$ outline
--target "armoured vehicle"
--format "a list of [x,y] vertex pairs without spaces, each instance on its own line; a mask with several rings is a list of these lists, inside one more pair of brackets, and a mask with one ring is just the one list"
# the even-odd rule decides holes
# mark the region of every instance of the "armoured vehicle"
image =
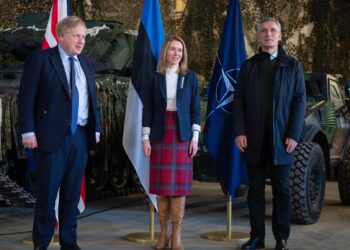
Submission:
[[[132,168],[122,146],[122,136],[127,93],[130,76],[134,43],[137,35],[122,30],[122,24],[118,22],[96,21],[86,21],[88,32],[84,52],[92,59],[95,69],[97,87],[103,131],[101,140],[96,151],[91,153],[86,173],[87,198],[91,199],[114,195],[125,195],[139,191],[139,187]],[[0,177],[0,205],[15,205],[28,204],[27,199],[33,200],[33,197],[26,194],[29,198],[19,199],[20,193],[24,195],[25,189],[35,195],[35,179],[32,171],[35,166],[28,164],[24,150],[21,146],[18,130],[17,113],[17,95],[22,67],[27,56],[33,51],[41,49],[41,44],[43,40],[47,20],[47,16],[38,15],[22,16],[19,21],[19,27],[0,32],[0,98],[2,105],[1,140]]]
[[337,180],[341,202],[345,205],[350,205],[350,163],[349,159],[350,155],[349,146],[350,133],[349,94],[348,88],[343,92],[340,83],[340,77],[328,74],[321,74],[314,73],[305,75],[305,81],[307,92],[307,111],[302,135],[302,139],[296,149],[295,163],[292,168],[290,184],[292,195],[292,212],[294,223],[307,224],[315,223],[320,216],[324,200],[325,188],[326,180]]
[[[296,149],[294,164],[291,169],[291,174],[290,185],[292,196],[292,219],[294,223],[301,224],[311,224],[317,221],[321,213],[324,200],[326,180],[337,180],[341,202],[345,205],[350,205],[350,116],[349,111],[350,81],[345,87],[343,92],[340,82],[340,77],[328,74],[309,73],[305,75],[305,82],[307,93],[307,110],[301,140]],[[215,165],[206,151],[206,147],[202,144],[200,148],[198,156],[194,162],[194,172],[195,178],[201,181],[217,181],[216,176]],[[244,188],[237,190],[238,193],[243,194]],[[203,115],[205,118],[205,108],[203,108]]]

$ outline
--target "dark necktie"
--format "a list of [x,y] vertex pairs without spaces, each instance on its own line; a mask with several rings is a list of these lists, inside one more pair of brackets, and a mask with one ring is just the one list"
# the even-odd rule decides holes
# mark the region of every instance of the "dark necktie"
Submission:
[[74,134],[75,134],[77,127],[78,113],[79,99],[79,95],[78,90],[76,84],[75,70],[75,66],[74,64],[76,59],[73,57],[69,57],[70,63],[71,75],[70,73],[71,92],[72,111],[71,122],[71,127],[70,125],[71,133]]

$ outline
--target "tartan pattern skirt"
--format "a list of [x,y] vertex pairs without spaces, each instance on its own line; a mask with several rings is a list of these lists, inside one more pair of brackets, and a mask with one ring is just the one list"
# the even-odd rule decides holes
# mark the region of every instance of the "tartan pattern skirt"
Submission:
[[189,142],[185,142],[181,141],[177,121],[177,111],[167,111],[165,121],[165,135],[162,141],[152,142],[151,140],[152,151],[151,149],[150,168],[150,180],[149,193],[164,196],[183,196],[192,194],[192,178],[193,174],[192,163],[192,158],[190,158],[188,153],[189,147]]

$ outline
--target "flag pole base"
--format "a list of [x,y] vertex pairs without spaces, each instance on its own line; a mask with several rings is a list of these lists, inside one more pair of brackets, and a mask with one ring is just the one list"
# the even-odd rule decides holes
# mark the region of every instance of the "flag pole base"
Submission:
[[159,236],[159,234],[156,234],[154,231],[154,206],[152,202],[149,202],[149,217],[150,221],[149,226],[149,232],[141,232],[133,233],[126,235],[126,239],[127,239],[130,241],[140,243],[155,243]]
[[159,236],[159,234],[155,234],[154,237],[151,237],[149,232],[136,232],[138,233],[133,233],[126,235],[126,239],[133,242],[142,243],[155,243],[157,240]]
[[250,234],[246,232],[237,231],[233,231],[232,230],[231,235],[228,235],[227,231],[212,231],[214,232],[210,232],[202,234],[201,237],[205,239],[217,241],[244,241],[249,239],[250,238]]
[[[49,245],[56,246],[60,245],[59,244],[59,235],[55,234],[52,239]],[[33,243],[32,236],[26,236],[28,237],[24,237],[22,241],[23,243],[33,245]]]

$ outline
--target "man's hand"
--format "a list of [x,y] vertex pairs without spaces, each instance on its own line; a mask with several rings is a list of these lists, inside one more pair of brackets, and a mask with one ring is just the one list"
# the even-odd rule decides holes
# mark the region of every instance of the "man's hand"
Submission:
[[189,154],[190,158],[192,158],[196,156],[198,149],[198,142],[196,141],[191,141],[189,147]]
[[235,142],[238,149],[242,152],[244,152],[248,145],[247,144],[247,137],[244,135],[239,135],[241,136],[237,136],[235,139]]
[[286,138],[286,143],[285,141],[286,148],[286,152],[289,153],[293,152],[298,143],[292,139],[290,138]]
[[23,137],[22,140],[22,144],[24,148],[32,149],[37,148],[38,144],[37,146],[37,140],[35,135],[33,135],[31,136]]
[[143,152],[145,156],[149,159],[150,159],[151,153],[151,145],[149,140],[145,140],[147,141],[143,141]]

